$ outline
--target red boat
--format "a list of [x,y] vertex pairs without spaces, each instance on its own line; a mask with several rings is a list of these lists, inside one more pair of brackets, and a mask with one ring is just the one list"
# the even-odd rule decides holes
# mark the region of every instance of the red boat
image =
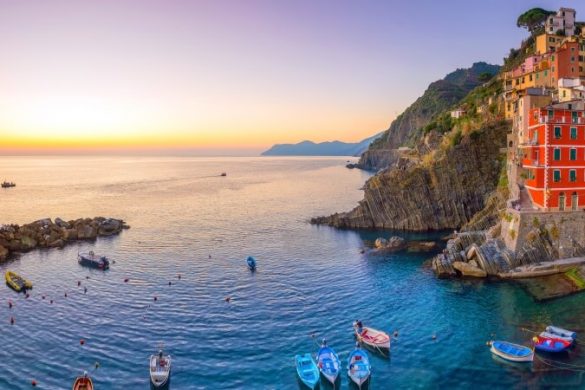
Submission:
[[555,353],[561,352],[565,351],[571,347],[572,343],[564,339],[544,336],[540,335],[533,338],[534,348],[539,351]]
[[86,374],[82,376],[77,377],[73,385],[73,390],[93,390],[94,388],[93,383],[90,377]]
[[356,322],[354,325],[354,332],[356,337],[358,341],[369,347],[381,352],[385,351],[389,352],[390,348],[390,336],[384,332],[379,330],[364,326],[360,328]]

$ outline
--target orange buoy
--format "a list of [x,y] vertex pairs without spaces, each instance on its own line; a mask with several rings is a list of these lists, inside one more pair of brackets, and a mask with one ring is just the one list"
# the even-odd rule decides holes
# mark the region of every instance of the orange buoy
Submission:
[[36,380],[32,380],[31,383],[32,386],[35,387],[36,387],[37,383]]

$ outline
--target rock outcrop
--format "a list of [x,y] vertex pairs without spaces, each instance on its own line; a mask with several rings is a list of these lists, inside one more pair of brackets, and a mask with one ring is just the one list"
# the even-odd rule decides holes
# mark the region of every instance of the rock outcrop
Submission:
[[38,248],[56,248],[65,246],[67,242],[85,239],[91,240],[101,236],[107,236],[117,234],[130,227],[123,220],[99,217],[66,221],[56,217],[54,222],[49,218],[44,219],[20,226],[18,225],[4,225],[0,226],[0,260],[5,260],[13,252],[26,252]]
[[311,222],[317,224],[324,224],[341,228],[368,228],[421,231],[459,228],[469,222],[475,214],[485,207],[487,201],[497,188],[503,162],[500,149],[505,146],[506,134],[510,124],[504,121],[496,121],[485,125],[479,129],[460,137],[459,142],[436,151],[428,160],[402,166],[391,167],[367,180],[364,189],[364,198],[354,210],[325,217],[313,218]]

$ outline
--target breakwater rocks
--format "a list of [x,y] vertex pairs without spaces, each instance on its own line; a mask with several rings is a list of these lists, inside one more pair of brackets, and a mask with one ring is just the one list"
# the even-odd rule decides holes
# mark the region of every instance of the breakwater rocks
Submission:
[[340,228],[390,229],[395,230],[423,231],[459,228],[471,220],[474,215],[485,207],[488,199],[496,191],[503,161],[499,150],[504,146],[509,123],[496,121],[462,138],[458,144],[438,152],[426,161],[414,162],[410,164],[397,164],[375,175],[366,182],[364,189],[364,198],[355,209],[351,211],[312,219],[313,224],[324,224]]
[[57,218],[54,221],[49,218],[43,219],[24,225],[0,225],[0,260],[4,260],[13,252],[26,252],[38,248],[53,248],[65,246],[67,242],[79,240],[92,240],[100,236],[111,236],[119,233],[124,229],[130,228],[123,220],[110,218],[98,217],[67,221]]

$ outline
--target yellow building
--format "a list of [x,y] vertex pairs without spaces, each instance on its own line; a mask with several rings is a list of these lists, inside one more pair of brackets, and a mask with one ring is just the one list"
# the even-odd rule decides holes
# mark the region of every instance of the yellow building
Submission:
[[537,36],[536,39],[536,54],[544,54],[548,52],[554,52],[560,46],[562,42],[566,37],[558,35],[552,34],[548,34],[544,33]]

